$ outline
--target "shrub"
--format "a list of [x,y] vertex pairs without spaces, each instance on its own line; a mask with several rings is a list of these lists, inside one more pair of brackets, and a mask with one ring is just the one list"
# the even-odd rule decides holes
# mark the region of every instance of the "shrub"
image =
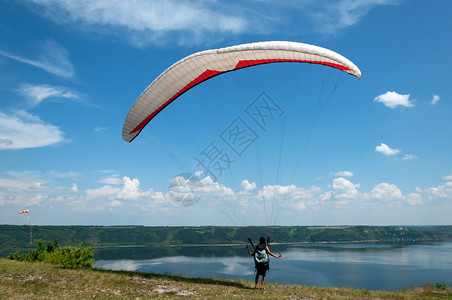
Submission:
[[45,249],[41,241],[38,242],[38,248],[35,250],[29,250],[28,252],[21,254],[19,250],[9,254],[6,258],[14,260],[34,262],[35,261],[41,261],[59,265],[64,267],[73,268],[92,268],[94,261],[92,258],[94,254],[92,247],[83,247],[81,243],[76,247],[64,247],[60,248],[57,240],[53,243],[48,243]]
[[92,247],[83,247],[81,243],[78,247],[64,247],[51,252],[44,252],[39,256],[39,260],[50,263],[60,265],[64,267],[73,268],[92,268],[95,259],[92,259],[93,253]]

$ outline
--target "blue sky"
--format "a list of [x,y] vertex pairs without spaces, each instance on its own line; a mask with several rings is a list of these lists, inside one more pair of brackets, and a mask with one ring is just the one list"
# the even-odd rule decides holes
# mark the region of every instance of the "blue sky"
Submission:
[[[159,225],[354,225],[450,224],[452,211],[451,104],[452,93],[450,85],[452,20],[450,19],[451,1],[336,0],[332,1],[237,1],[232,4],[225,1],[167,1],[160,3],[136,0],[132,1],[7,1],[0,2],[0,224],[25,224],[27,219],[16,211],[29,208],[32,224]],[[190,90],[155,118],[131,144],[122,140],[121,131],[127,113],[143,90],[165,69],[180,59],[195,52],[245,43],[272,40],[303,42],[331,49],[352,60],[363,72],[360,80],[337,70],[322,66],[285,63],[254,67],[218,76]],[[264,130],[254,124],[255,141],[239,155],[226,146],[221,134],[235,122],[251,122],[245,109],[264,95],[282,110]],[[230,156],[229,168],[215,178],[196,162],[214,145]],[[195,205],[174,204],[179,197],[195,195]],[[189,177],[180,174],[195,174],[196,182],[184,182]]]

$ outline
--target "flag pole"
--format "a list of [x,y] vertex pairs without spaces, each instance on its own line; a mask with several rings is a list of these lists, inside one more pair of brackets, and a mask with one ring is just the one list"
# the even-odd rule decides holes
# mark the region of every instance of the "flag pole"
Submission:
[[30,219],[29,214],[28,212],[27,215],[27,216],[30,228],[30,245],[32,245],[32,228]]

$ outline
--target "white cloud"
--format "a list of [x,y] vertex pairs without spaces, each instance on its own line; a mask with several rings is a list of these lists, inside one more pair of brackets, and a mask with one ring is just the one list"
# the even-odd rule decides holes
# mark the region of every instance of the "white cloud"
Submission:
[[335,178],[331,187],[332,197],[336,199],[356,199],[359,194],[358,188],[361,186],[358,184],[354,184],[350,181],[342,177],[338,178]]
[[11,204],[15,206],[25,206],[29,207],[43,203],[49,196],[50,189],[43,179],[36,177],[35,172],[22,172],[18,173],[10,172],[7,174],[9,178],[0,178],[0,204],[2,205]]
[[[297,187],[293,185],[284,186],[280,185],[267,185],[258,190],[252,201],[250,201],[250,206],[254,203],[265,204],[266,202],[267,207],[280,207],[280,209],[291,209],[296,211],[309,209],[320,203],[317,198],[321,191],[319,188],[314,186],[308,189],[301,187]],[[268,210],[266,214],[270,215],[271,214]],[[274,215],[273,218],[278,217]]]
[[118,194],[118,198],[122,199],[131,200],[135,200],[147,196],[147,193],[142,191],[140,188],[140,183],[138,179],[131,179],[128,177],[123,177],[123,187],[120,193]]
[[0,178],[0,187],[16,189],[26,189],[33,185],[34,183],[34,181],[24,180],[18,180],[14,178],[10,179]]
[[406,196],[406,202],[410,205],[422,205],[423,203],[423,199],[422,195],[421,195],[417,193],[411,193]]
[[428,189],[427,190],[431,198],[436,199],[434,198],[452,199],[452,182],[447,182],[443,185],[441,185],[437,187],[432,187]]
[[274,1],[261,0],[244,2],[195,0],[191,1],[172,0],[162,1],[131,0],[127,1],[113,0],[83,1],[57,0],[35,0],[32,7],[36,7],[35,12],[42,14],[60,24],[69,24],[83,30],[110,35],[120,36],[137,47],[143,47],[153,43],[159,45],[173,43],[188,45],[213,43],[230,35],[259,32],[263,34],[275,33],[288,30],[302,32],[331,34],[348,27],[356,24],[376,6],[396,4],[394,0],[357,0],[295,1],[288,0]]
[[[156,216],[170,216],[176,220],[183,218],[191,218],[199,223],[210,218],[208,222],[215,222],[227,215],[231,219],[224,224],[242,224],[239,220],[245,220],[244,224],[262,224],[265,215],[267,224],[273,224],[294,218],[302,217],[305,212],[314,213],[325,212],[340,208],[349,209],[354,212],[372,209],[414,209],[420,207],[427,209],[452,201],[452,181],[442,185],[425,189],[417,188],[405,196],[396,184],[382,183],[376,184],[370,192],[360,192],[360,185],[342,177],[334,179],[329,187],[325,189],[314,186],[308,188],[298,187],[294,185],[269,185],[247,192],[240,188],[236,191],[224,185],[213,182],[209,177],[203,178],[203,186],[206,190],[202,203],[183,208],[175,208],[162,192],[142,188],[139,180],[123,176],[121,186],[104,185],[80,191],[76,183],[68,187],[66,183],[59,186],[53,184],[58,177],[51,177],[49,172],[25,171],[27,172],[7,172],[0,179],[0,205],[14,207],[49,207],[53,204],[73,210],[84,211],[105,211],[117,214],[146,214],[150,212]],[[250,216],[249,211],[257,212]]]
[[105,177],[98,181],[99,183],[111,185],[118,185],[122,183],[124,181],[120,179],[122,178],[116,177],[120,175],[112,175],[114,176]]
[[294,6],[296,6],[309,18],[313,19],[315,21],[313,30],[322,33],[333,33],[344,28],[355,25],[368,13],[377,6],[384,5],[390,5],[395,4],[396,1],[388,0],[334,0],[330,1],[305,1],[302,5],[297,1],[293,2]]
[[40,118],[32,115],[24,111],[17,111],[10,115],[0,112],[0,150],[19,149],[43,147],[57,144],[63,142],[67,142],[68,140],[64,138],[64,133],[57,127],[53,125],[44,123]]
[[116,0],[84,1],[56,0],[33,1],[40,7],[36,12],[43,13],[50,18],[59,23],[70,23],[87,30],[112,34],[120,34],[136,46],[141,47],[150,43],[157,44],[164,44],[170,35],[174,36],[180,44],[195,44],[207,41],[209,37],[228,34],[240,33],[246,30],[248,22],[246,18],[238,16],[237,10],[234,14],[227,5],[220,2],[192,1],[188,2],[175,0],[159,1],[158,2],[141,0],[122,1]]
[[256,187],[256,183],[254,182],[251,183],[247,180],[243,180],[241,184],[243,190],[246,191],[251,191],[255,189]]
[[3,147],[12,146],[11,145],[13,144],[13,140],[12,139],[4,138],[0,138],[0,150],[2,147],[1,145],[3,145]]
[[235,196],[235,193],[233,189],[217,182],[213,181],[209,175],[201,180],[202,188],[203,195],[206,195],[208,197],[230,198]]
[[73,183],[71,189],[72,192],[77,193],[79,192],[78,187],[76,183]]
[[97,188],[86,189],[81,195],[75,198],[68,198],[72,207],[77,210],[94,211],[103,210],[109,208],[113,209],[121,206],[125,203],[127,203],[127,210],[128,212],[136,210],[148,210],[156,206],[162,208],[162,205],[166,203],[164,195],[160,192],[154,192],[152,188],[147,190],[141,190],[139,179],[131,179],[125,176],[123,178],[123,187],[114,187],[107,185]]
[[105,185],[97,188],[89,188],[81,192],[77,184],[73,182],[70,187],[64,186],[53,185],[54,182],[59,182],[62,177],[53,176],[51,172],[42,172],[28,171],[24,172],[7,172],[5,178],[0,178],[0,201],[3,205],[7,204],[18,205],[48,205],[52,202],[62,205],[69,205],[72,209],[79,210],[93,211],[119,207],[126,203],[129,210],[146,210],[164,203],[163,193],[155,192],[151,189],[145,191],[141,189],[138,179],[131,179],[127,177],[123,177],[123,185],[119,187],[113,187],[109,185]]
[[55,75],[66,78],[72,78],[74,75],[74,69],[72,65],[69,60],[69,52],[56,42],[50,39],[46,40],[44,44],[38,52],[40,52],[39,58],[34,59],[26,58],[16,54],[10,53],[6,51],[0,50],[0,55],[4,56],[9,58],[44,70]]
[[[204,187],[202,182],[199,177],[190,173],[183,173],[171,179],[169,184],[168,191],[165,197],[175,205],[179,207],[184,207],[191,206],[195,204],[200,200],[204,193]],[[206,187],[206,191],[210,189],[210,187]]]
[[0,205],[12,204],[15,207],[21,207],[25,206],[29,207],[39,205],[43,203],[48,199],[48,195],[44,192],[31,191],[30,189],[21,190],[23,189],[16,189],[10,188],[6,189],[2,186],[0,186]]
[[75,93],[70,91],[65,88],[48,85],[42,85],[22,84],[17,91],[22,95],[26,97],[29,101],[29,107],[31,108],[36,106],[46,99],[51,98],[60,98],[67,99],[80,102],[83,98],[81,96]]
[[411,99],[410,101],[410,95],[408,94],[404,95],[389,91],[384,94],[375,97],[374,101],[376,101],[384,104],[384,105],[393,109],[397,107],[397,106],[410,107],[415,107]]
[[109,205],[114,208],[115,207],[119,207],[123,205],[123,203],[117,200],[112,200],[114,201],[111,201]]
[[97,133],[102,132],[108,129],[106,128],[108,127],[99,127],[99,126],[95,128],[94,131],[95,132]]
[[334,173],[334,176],[339,177],[353,177],[354,175],[354,173],[349,171],[341,171]]
[[407,154],[403,156],[402,159],[403,160],[410,160],[417,159],[417,156],[411,154]]
[[81,173],[74,171],[63,172],[54,170],[51,170],[45,173],[53,177],[60,178],[68,178],[79,177]]
[[400,153],[400,150],[398,149],[392,149],[387,145],[383,143],[382,143],[378,146],[376,146],[375,151],[383,154],[389,156],[394,155]]
[[120,188],[113,188],[112,186],[106,185],[99,188],[87,189],[84,192],[86,196],[86,198],[90,199],[94,199],[98,198],[103,197],[110,199],[112,199],[120,192]]
[[267,185],[262,187],[259,191],[260,195],[257,196],[261,197],[268,198],[270,199],[276,196],[278,196],[287,195],[292,193],[296,190],[296,186],[294,185],[285,186],[281,185]]
[[376,185],[375,186],[369,194],[370,198],[375,199],[386,201],[389,201],[397,199],[402,199],[403,195],[401,191],[396,185],[385,183],[381,183]]
[[440,101],[440,97],[437,95],[433,95],[432,102],[431,100],[431,105],[434,105]]
[[448,181],[452,181],[452,174],[444,176],[443,175],[443,180]]

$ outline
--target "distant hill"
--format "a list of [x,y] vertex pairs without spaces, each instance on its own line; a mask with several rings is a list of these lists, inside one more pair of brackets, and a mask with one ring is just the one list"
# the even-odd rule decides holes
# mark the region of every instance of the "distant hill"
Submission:
[[[218,227],[212,226],[190,227],[158,227],[136,226],[32,226],[34,241],[53,241],[57,238],[61,245],[76,245],[82,242],[86,246],[100,247],[105,246],[142,245],[188,245],[199,244],[203,245],[216,244],[246,244],[249,236],[255,241],[261,236],[270,236],[274,243],[308,243],[331,242],[371,241],[380,242],[400,242],[447,239],[452,237],[452,226],[444,226],[450,228],[436,228],[428,227],[422,228],[391,226],[316,226],[312,227],[300,226],[246,227]],[[29,240],[29,226],[0,225],[0,249],[23,249],[30,247]]]
[[418,229],[428,231],[437,232],[445,234],[449,234],[452,235],[452,225],[436,225],[434,226],[412,226],[407,228],[409,228]]

